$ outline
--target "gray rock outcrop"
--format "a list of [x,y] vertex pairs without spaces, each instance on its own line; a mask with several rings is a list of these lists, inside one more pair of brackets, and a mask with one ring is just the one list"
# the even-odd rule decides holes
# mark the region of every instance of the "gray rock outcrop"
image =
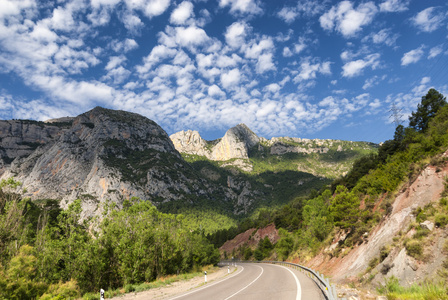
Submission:
[[[47,123],[31,121],[1,121],[0,127],[2,170],[2,178],[13,176],[22,183],[27,192],[26,196],[36,199],[49,198],[62,200],[61,205],[66,206],[75,199],[82,199],[85,216],[100,214],[101,203],[107,200],[111,200],[120,206],[124,200],[134,197],[152,201],[156,205],[172,201],[219,201],[234,203],[236,212],[245,212],[250,205],[252,191],[248,188],[233,188],[222,186],[201,176],[187,163],[183,159],[164,130],[154,122],[137,114],[98,107],[72,119],[65,119]],[[200,144],[202,140],[189,131],[190,137]]]

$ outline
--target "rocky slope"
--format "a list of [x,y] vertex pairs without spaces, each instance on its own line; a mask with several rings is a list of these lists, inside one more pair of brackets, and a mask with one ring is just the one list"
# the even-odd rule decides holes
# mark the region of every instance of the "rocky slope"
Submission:
[[330,178],[340,175],[348,169],[355,158],[366,152],[374,151],[375,144],[325,140],[310,140],[291,138],[275,138],[268,140],[259,137],[244,124],[240,124],[228,130],[222,138],[214,141],[204,141],[196,131],[182,131],[169,137],[164,130],[151,120],[137,114],[98,107],[76,117],[67,117],[40,122],[27,120],[0,121],[0,178],[15,177],[22,182],[28,196],[34,199],[50,198],[62,200],[61,205],[65,206],[75,199],[81,198],[87,215],[99,214],[105,200],[111,200],[120,206],[125,199],[136,197],[151,201],[165,211],[175,212],[186,206],[211,207],[232,214],[247,213],[262,205],[272,205],[285,203],[297,197],[305,195],[312,189],[319,189],[330,182]]
[[26,195],[34,199],[45,198],[62,199],[61,205],[65,206],[74,199],[81,198],[86,216],[100,213],[104,201],[111,200],[120,206],[124,200],[133,197],[149,200],[158,205],[173,202],[196,204],[205,202],[220,207],[226,207],[235,213],[243,212],[250,208],[255,192],[245,184],[228,187],[216,183],[203,177],[181,158],[165,131],[152,121],[137,114],[127,112],[110,110],[98,107],[75,118],[60,122],[4,121],[0,122],[0,137],[2,142],[0,152],[2,178],[14,177],[22,182],[27,191]]
[[[446,178],[448,178],[448,167],[446,163],[443,167],[430,165],[425,168],[416,179],[401,189],[400,193],[395,196],[392,205],[390,214],[385,214],[380,223],[369,233],[363,236],[363,242],[356,245],[351,249],[342,249],[338,255],[332,255],[332,251],[337,248],[338,244],[346,238],[346,233],[335,237],[331,246],[305,264],[310,267],[314,268],[332,277],[335,282],[343,283],[364,281],[375,286],[383,285],[387,277],[395,276],[404,287],[416,282],[421,282],[426,279],[434,279],[437,275],[437,271],[443,269],[443,262],[446,258],[446,248],[448,240],[448,232],[446,228],[438,228],[433,221],[418,222],[418,212],[430,205],[436,205],[442,197],[442,193],[446,188]],[[416,256],[411,248],[406,249],[406,243],[412,240],[417,241],[420,245],[422,253]],[[448,150],[443,156],[448,158]]]

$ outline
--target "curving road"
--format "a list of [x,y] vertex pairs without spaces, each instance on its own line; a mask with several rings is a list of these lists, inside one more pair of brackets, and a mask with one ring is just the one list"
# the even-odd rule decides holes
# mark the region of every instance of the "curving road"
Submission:
[[172,300],[226,300],[230,299],[235,300],[241,299],[248,300],[269,300],[273,299],[280,300],[290,300],[325,299],[320,291],[314,282],[302,273],[296,270],[278,265],[266,264],[247,263],[239,265],[237,270],[219,281],[208,283],[198,288],[180,295],[170,298]]

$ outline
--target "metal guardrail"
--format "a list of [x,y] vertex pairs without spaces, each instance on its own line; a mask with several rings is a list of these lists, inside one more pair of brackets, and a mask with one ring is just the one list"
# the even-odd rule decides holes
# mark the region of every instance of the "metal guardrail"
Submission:
[[221,263],[267,263],[284,265],[292,267],[304,272],[308,275],[308,277],[314,281],[321,290],[326,299],[331,300],[338,300],[336,289],[334,285],[330,283],[329,279],[324,277],[324,275],[318,272],[304,266],[297,264],[287,262],[275,261],[238,261],[232,260],[234,261],[221,261]]

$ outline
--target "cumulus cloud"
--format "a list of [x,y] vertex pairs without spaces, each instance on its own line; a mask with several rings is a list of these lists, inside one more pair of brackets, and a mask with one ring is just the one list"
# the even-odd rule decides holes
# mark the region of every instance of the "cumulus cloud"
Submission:
[[436,57],[442,53],[443,51],[443,45],[440,45],[436,46],[430,49],[428,57],[428,59],[431,59]]
[[376,75],[372,77],[365,80],[365,82],[362,88],[365,90],[374,86],[378,85],[379,83],[387,78],[387,75],[379,76]]
[[181,25],[185,24],[188,19],[194,16],[193,9],[193,4],[188,1],[184,1],[178,5],[173,11],[170,17],[170,21],[172,24]]
[[424,45],[423,45],[418,48],[405,53],[401,59],[401,65],[404,66],[414,63],[418,62],[422,57],[424,53],[423,48],[424,50]]
[[342,74],[343,77],[347,77],[349,78],[357,76],[361,74],[365,68],[369,67],[374,70],[375,69],[379,66],[379,61],[380,55],[377,53],[366,56],[364,59],[360,59],[353,61],[348,62],[343,65],[343,69]]
[[230,6],[230,11],[232,14],[239,15],[255,15],[262,14],[263,12],[260,2],[257,0],[219,0],[219,3],[220,7],[225,7]]
[[138,48],[138,46],[137,42],[133,39],[130,39],[128,38],[122,41],[117,40],[113,40],[110,44],[110,46],[115,52],[126,53],[137,48]]
[[170,0],[125,0],[125,2],[128,7],[129,8],[133,10],[139,10],[143,12],[146,17],[150,18],[160,15],[166,11],[170,4]]
[[208,91],[208,95],[212,97],[218,98],[223,97],[226,95],[224,91],[223,91],[216,85],[211,85],[213,86],[209,86]]
[[410,0],[386,0],[379,5],[380,11],[385,12],[400,12],[408,10],[408,5],[409,7]]
[[391,29],[383,29],[376,33],[372,33],[362,39],[363,42],[367,42],[370,41],[376,44],[384,44],[388,46],[394,46],[396,43],[396,41],[400,34],[392,33]]
[[331,62],[327,61],[322,63],[315,59],[313,60],[307,59],[301,63],[300,67],[300,71],[298,75],[294,77],[294,82],[297,83],[302,81],[311,80],[316,78],[318,73],[326,75],[331,75]]
[[286,23],[290,24],[300,17],[311,17],[321,13],[325,10],[326,5],[328,1],[303,0],[302,0],[298,0],[296,6],[284,6],[281,10],[277,12],[277,16],[281,19],[285,21]]
[[140,29],[144,27],[144,23],[141,20],[137,15],[133,13],[127,12],[121,16],[121,21],[122,19],[123,24],[128,31],[134,34],[138,34]]
[[430,7],[420,12],[415,16],[411,20],[416,27],[420,30],[424,32],[431,32],[436,30],[441,27],[446,17],[445,12],[441,11],[440,8],[434,7]]
[[287,23],[290,24],[295,21],[296,18],[298,17],[299,13],[295,7],[283,7],[276,15]]
[[228,45],[232,47],[233,48],[241,48],[244,43],[245,43],[245,39],[247,35],[250,28],[245,22],[236,22],[232,24],[226,29],[225,35],[225,39]]
[[338,5],[334,6],[319,18],[320,24],[322,28],[328,31],[331,31],[335,30],[342,34],[346,38],[355,36],[356,34],[362,30],[362,27],[371,23],[378,10],[372,1],[359,4],[355,9],[350,1],[341,1]]
[[222,86],[226,89],[230,89],[234,87],[239,83],[241,79],[241,75],[239,70],[236,68],[233,69],[221,74],[221,78],[220,76]]

